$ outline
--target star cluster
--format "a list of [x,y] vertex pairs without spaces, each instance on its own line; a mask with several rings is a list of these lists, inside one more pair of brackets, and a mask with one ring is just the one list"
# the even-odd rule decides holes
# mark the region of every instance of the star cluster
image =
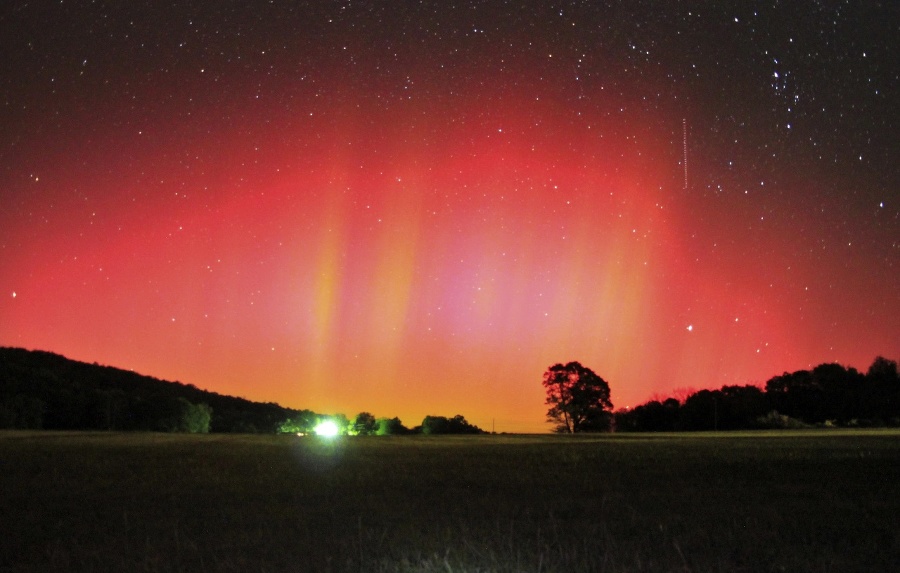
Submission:
[[888,3],[713,3],[577,2],[512,4],[504,2],[252,2],[115,3],[67,1],[6,2],[0,10],[0,200],[0,344],[45,349],[246,397],[325,412],[367,410],[415,424],[426,414],[465,414],[473,423],[503,431],[543,431],[542,373],[553,362],[579,360],[609,381],[615,406],[634,405],[677,388],[757,383],[782,372],[833,360],[864,369],[877,354],[895,357],[900,349],[900,214],[896,45],[900,12]]

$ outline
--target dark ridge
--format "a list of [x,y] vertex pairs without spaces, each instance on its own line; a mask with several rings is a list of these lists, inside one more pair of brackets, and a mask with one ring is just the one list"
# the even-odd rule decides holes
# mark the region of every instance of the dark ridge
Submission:
[[299,411],[283,407],[274,403],[262,403],[200,389],[190,384],[162,380],[123,369],[77,361],[47,351],[33,351],[20,348],[0,347],[0,428],[75,430],[132,430],[214,432],[275,433],[284,420],[297,415]]

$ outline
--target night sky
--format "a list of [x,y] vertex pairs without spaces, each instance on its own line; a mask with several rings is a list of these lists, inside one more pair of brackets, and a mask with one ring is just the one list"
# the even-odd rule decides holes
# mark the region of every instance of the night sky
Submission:
[[897,99],[900,10],[895,2],[370,2],[210,1],[178,2],[63,1],[2,2],[0,28],[0,345],[42,349],[226,393],[326,413],[367,411],[417,425],[426,414],[463,415],[474,424],[499,431],[546,431],[542,373],[553,363],[579,360],[609,382],[616,408],[691,389],[764,382],[774,375],[833,361],[865,370],[876,355],[900,358],[900,106]]

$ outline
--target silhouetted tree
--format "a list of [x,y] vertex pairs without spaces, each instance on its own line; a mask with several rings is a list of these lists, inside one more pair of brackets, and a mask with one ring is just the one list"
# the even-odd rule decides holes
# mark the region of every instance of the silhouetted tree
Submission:
[[429,416],[424,417],[421,427],[421,433],[426,435],[435,434],[476,434],[485,433],[483,430],[471,424],[461,415],[457,415],[449,419],[442,416]]
[[718,406],[718,429],[725,430],[753,428],[758,418],[765,415],[770,409],[764,392],[757,386],[743,385],[722,386],[718,397],[722,400]]
[[486,433],[485,431],[470,423],[461,415],[458,414],[449,420],[449,433],[458,434],[475,434]]
[[719,409],[723,401],[722,391],[705,389],[699,391],[687,398],[684,404],[680,409],[680,423],[683,430],[714,430],[719,429]]
[[192,433],[208,433],[213,410],[205,403],[197,404],[193,404],[182,398],[182,420],[181,431]]
[[675,398],[669,398],[662,402],[655,400],[628,410],[620,410],[615,413],[615,426],[617,431],[651,431],[655,432],[666,431],[675,431],[679,429],[679,418],[680,402]]
[[182,397],[171,398],[165,397],[153,401],[150,406],[153,416],[152,429],[159,431],[172,432],[199,433],[208,433],[212,410],[207,404],[194,404]]
[[821,411],[822,420],[810,420],[817,422],[823,422],[827,421],[843,425],[860,416],[860,399],[864,384],[864,376],[854,368],[832,363],[826,363],[813,368],[813,376],[822,391],[824,398]]
[[810,371],[803,370],[790,373],[786,372],[779,376],[774,377],[766,382],[765,391],[772,409],[782,414],[808,422],[816,421],[825,419],[819,413],[822,396],[821,389],[815,381]]
[[359,412],[351,425],[351,433],[358,435],[375,435],[377,430],[377,420],[373,414],[366,412]]
[[310,410],[301,410],[280,424],[278,430],[279,433],[291,433],[308,434],[312,433],[319,420],[319,416],[314,412]]
[[897,362],[878,355],[870,366],[864,378],[864,382],[866,390],[861,398],[862,405],[861,409],[866,413],[863,417],[889,425],[896,426],[900,425],[900,379]]
[[404,426],[398,417],[392,418],[381,418],[377,420],[376,434],[380,436],[385,435],[399,435],[411,433],[411,430]]
[[550,406],[547,413],[548,421],[556,423],[556,432],[569,433],[588,431],[609,431],[611,427],[611,411],[610,390],[606,381],[589,369],[576,362],[571,362],[565,365],[559,364],[550,367],[544,375],[543,382],[547,395],[545,403]]
[[421,433],[426,435],[435,434],[446,434],[449,427],[449,421],[446,417],[440,416],[429,416],[424,417],[421,427]]
[[898,363],[878,355],[868,369],[866,375],[874,379],[896,380],[900,379],[900,375],[898,375]]
[[775,377],[766,382],[766,395],[772,408],[781,414],[796,418],[808,424],[834,423],[845,424],[851,420],[869,416],[865,413],[862,404],[866,388],[866,380],[857,370],[833,363],[825,363],[817,366],[811,371],[803,370]]

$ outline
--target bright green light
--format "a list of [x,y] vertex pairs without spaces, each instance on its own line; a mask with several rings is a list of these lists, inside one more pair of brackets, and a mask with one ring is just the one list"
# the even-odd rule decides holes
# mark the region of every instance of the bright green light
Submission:
[[318,436],[323,436],[330,437],[338,435],[339,429],[336,423],[330,420],[325,420],[317,425],[314,429],[315,434]]

